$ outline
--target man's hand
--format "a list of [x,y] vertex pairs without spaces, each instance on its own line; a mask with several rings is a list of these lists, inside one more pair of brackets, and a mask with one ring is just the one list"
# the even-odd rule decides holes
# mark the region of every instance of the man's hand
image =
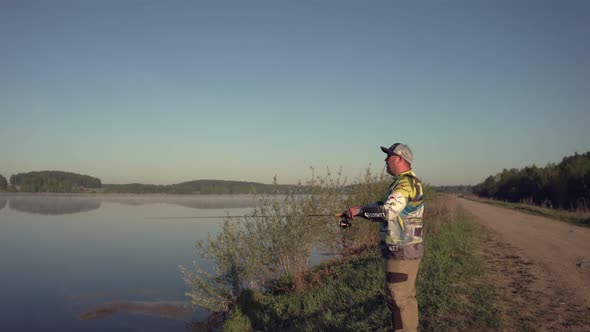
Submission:
[[354,220],[356,216],[360,213],[362,208],[359,206],[353,206],[355,207],[351,207],[343,212],[342,214],[346,216],[349,219]]

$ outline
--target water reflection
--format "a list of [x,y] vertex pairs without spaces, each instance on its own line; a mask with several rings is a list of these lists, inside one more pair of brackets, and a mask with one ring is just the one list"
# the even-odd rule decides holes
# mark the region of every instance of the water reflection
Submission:
[[[2,194],[0,199],[7,201],[6,208],[0,211],[0,311],[1,331],[86,331],[90,332],[113,331],[184,331],[188,320],[204,320],[207,313],[201,310],[185,311],[187,285],[183,281],[178,265],[188,266],[194,261],[206,270],[211,271],[215,269],[194,252],[195,241],[206,241],[209,235],[215,236],[223,227],[223,218],[154,222],[147,217],[211,216],[242,215],[252,212],[252,208],[224,208],[230,206],[254,205],[255,200],[248,197],[218,197],[219,203],[212,202],[213,197],[188,196],[182,197],[113,196],[109,195]],[[89,212],[57,216],[40,214],[72,212],[97,208]],[[207,209],[222,205],[222,209]]]
[[138,195],[70,195],[48,194],[35,194],[33,195],[6,195],[0,199],[0,210],[8,205],[11,210],[36,214],[49,215],[60,215],[91,211],[100,208],[102,202],[116,203],[125,205],[138,206],[163,203],[198,209],[216,209],[249,208],[257,206],[257,201],[253,195],[241,195],[229,196],[225,195],[197,196],[179,196],[157,195],[142,196]]
[[11,210],[36,214],[49,215],[57,215],[70,214],[94,210],[100,208],[101,202],[97,200],[82,198],[71,196],[67,197],[57,196],[19,196],[17,197],[11,197],[9,201],[9,206]]
[[246,208],[255,207],[257,202],[253,195],[237,195],[233,196],[227,195],[188,196],[169,196],[165,195],[143,196],[105,196],[100,198],[104,201],[113,202],[128,205],[140,205],[160,203],[165,203],[178,205],[191,208],[204,209],[216,209],[239,208]]

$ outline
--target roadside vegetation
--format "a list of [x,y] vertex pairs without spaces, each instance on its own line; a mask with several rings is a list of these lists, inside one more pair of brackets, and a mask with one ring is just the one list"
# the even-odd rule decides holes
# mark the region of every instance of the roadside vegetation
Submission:
[[[590,227],[590,151],[583,154],[576,154],[563,158],[559,164],[549,164],[543,168],[529,166],[519,170],[518,169],[504,170],[494,176],[490,176],[483,182],[472,187],[473,194],[478,195],[478,200],[486,203],[522,211],[533,214],[544,216],[582,226]],[[468,194],[464,193],[466,198],[475,199]]]
[[[195,323],[195,331],[214,326],[225,331],[328,331],[390,331],[390,315],[385,303],[383,262],[378,249],[378,224],[361,219],[354,220],[352,227],[340,231],[334,217],[309,218],[310,214],[333,214],[353,205],[362,205],[379,200],[388,187],[391,178],[384,174],[374,175],[368,171],[348,188],[355,188],[345,196],[341,193],[346,184],[339,174],[315,175],[300,187],[315,188],[311,194],[299,195],[296,190],[281,200],[268,196],[260,197],[262,204],[248,218],[226,218],[222,233],[196,245],[199,254],[217,269],[206,271],[200,266],[181,267],[183,277],[190,289],[187,295],[194,306],[208,309],[212,314],[208,321]],[[422,330],[475,329],[497,329],[500,325],[492,283],[486,276],[486,267],[478,253],[475,237],[476,227],[469,217],[455,206],[453,199],[443,195],[437,195],[429,188],[425,220],[425,252],[417,282]],[[309,260],[317,250],[332,253],[332,259],[312,267]]]
[[494,176],[490,176],[483,182],[473,187],[473,193],[481,197],[516,203],[525,203],[554,209],[586,212],[590,212],[590,151],[583,154],[576,154],[563,158],[559,164],[550,164],[545,167],[530,166],[519,170],[518,169],[504,170]]
[[465,195],[464,198],[488,204],[502,207],[512,209],[531,214],[550,218],[574,224],[579,226],[590,227],[590,209],[586,208],[579,208],[573,211],[567,210],[560,210],[543,207],[525,203],[513,203],[483,198],[471,195]]

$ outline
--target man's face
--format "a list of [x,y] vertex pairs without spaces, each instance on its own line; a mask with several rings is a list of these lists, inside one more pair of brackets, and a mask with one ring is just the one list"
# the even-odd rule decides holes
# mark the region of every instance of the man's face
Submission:
[[387,172],[391,175],[397,175],[400,173],[399,171],[401,163],[401,157],[397,155],[389,154],[388,154],[385,159]]

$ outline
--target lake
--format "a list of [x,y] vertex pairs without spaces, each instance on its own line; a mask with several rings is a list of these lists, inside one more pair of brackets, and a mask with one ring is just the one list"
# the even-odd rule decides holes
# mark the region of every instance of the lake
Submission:
[[176,196],[104,195],[0,194],[0,330],[8,331],[186,331],[190,319],[204,319],[205,313],[201,311],[187,313],[177,311],[187,299],[184,293],[188,290],[183,281],[178,265],[191,266],[192,261],[200,259],[195,255],[195,242],[219,231],[224,218],[184,219],[157,219],[197,216],[243,215],[252,211],[256,202],[252,196]]

